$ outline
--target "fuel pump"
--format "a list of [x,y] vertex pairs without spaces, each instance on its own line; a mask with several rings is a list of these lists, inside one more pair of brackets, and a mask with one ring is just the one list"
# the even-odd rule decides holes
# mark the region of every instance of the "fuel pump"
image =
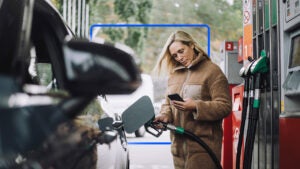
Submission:
[[251,97],[252,94],[254,96],[252,100],[250,99],[249,104],[251,106],[249,110],[248,119],[248,126],[246,139],[244,160],[243,169],[251,169],[252,158],[253,148],[255,136],[256,129],[259,111],[260,99],[260,91],[261,83],[262,77],[261,79],[262,74],[268,72],[267,60],[266,53],[263,49],[261,52],[261,57],[253,62],[253,63],[250,68],[250,73],[252,78],[251,81],[250,87],[250,91],[251,93],[253,88],[254,90],[254,94],[250,93],[250,97]]
[[300,68],[300,9],[299,0],[280,1],[280,9],[282,9],[282,14],[280,20],[282,20],[280,31],[280,59],[281,61],[280,66],[281,84],[282,86],[280,95],[281,111],[279,115],[279,144],[280,144],[278,152],[279,152],[278,156],[280,157],[278,160],[279,168],[299,168],[299,163],[300,137],[298,133],[300,128]]
[[[244,14],[243,27],[243,58],[244,64],[248,63],[245,57],[250,56],[257,58],[266,53],[260,54],[260,50],[264,49],[269,56],[267,60],[269,69],[267,73],[256,72],[254,66],[249,82],[255,86],[255,98],[252,105],[248,104],[250,118],[246,120],[246,127],[249,123],[249,131],[245,145],[245,165],[239,167],[250,168],[251,164],[253,169],[268,168],[299,168],[300,135],[298,134],[300,127],[300,4],[300,0],[288,0],[270,1],[255,0],[251,1],[243,1],[243,10]],[[255,141],[253,146],[254,136],[256,125],[258,129],[255,135]],[[238,123],[240,119],[234,118]],[[251,82],[254,76],[255,81]],[[244,155],[243,150],[242,146],[242,155]],[[259,115],[259,119],[255,118]],[[262,86],[259,89],[258,85]]]
[[[233,90],[240,84],[243,82],[243,77],[242,79],[239,75],[239,71],[242,67],[243,65],[239,59],[239,57],[241,54],[241,41],[237,42],[238,41],[229,41],[225,40],[220,46],[220,52],[218,56],[224,60],[220,63],[220,67],[223,71],[228,81],[229,85],[229,91],[231,94],[232,99],[235,95],[233,94]],[[222,151],[221,158],[221,163],[223,168],[226,169],[232,169],[234,164],[233,163],[233,151],[234,153],[233,145],[232,143],[234,138],[232,136],[233,120],[234,112],[233,114],[234,109],[238,108],[240,106],[233,106],[232,113],[231,111],[230,115],[223,119],[222,127],[223,127]]]

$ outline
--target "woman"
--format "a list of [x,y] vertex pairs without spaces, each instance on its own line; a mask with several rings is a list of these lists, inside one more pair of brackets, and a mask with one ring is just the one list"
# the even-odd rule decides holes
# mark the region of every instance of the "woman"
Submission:
[[[156,70],[159,72],[166,67],[168,71],[168,83],[165,103],[161,107],[160,113],[156,117],[154,121],[159,121],[174,124],[172,125],[183,127],[184,129],[193,133],[204,141],[213,151],[219,160],[221,160],[221,152],[223,131],[222,130],[222,121],[231,111],[231,98],[229,92],[229,87],[227,79],[219,67],[211,61],[205,52],[201,48],[197,42],[187,33],[183,31],[176,31],[170,35],[164,47],[156,66]],[[171,133],[171,150],[175,169],[215,169],[216,167],[209,155],[198,143],[182,135]],[[167,95],[177,93],[185,100],[183,101],[169,101]]]

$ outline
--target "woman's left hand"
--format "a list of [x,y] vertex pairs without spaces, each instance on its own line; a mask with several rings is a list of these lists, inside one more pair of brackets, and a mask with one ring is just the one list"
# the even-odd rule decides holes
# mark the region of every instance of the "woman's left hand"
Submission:
[[171,104],[174,105],[175,108],[179,110],[186,111],[194,111],[196,108],[196,104],[194,100],[189,98],[185,99],[184,98],[184,102],[180,101],[171,101]]

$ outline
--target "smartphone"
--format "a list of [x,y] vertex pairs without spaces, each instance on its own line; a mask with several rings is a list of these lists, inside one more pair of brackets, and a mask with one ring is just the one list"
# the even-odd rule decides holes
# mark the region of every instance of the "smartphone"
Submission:
[[184,101],[179,94],[175,93],[176,94],[172,94],[168,95],[168,98],[171,100],[180,101]]

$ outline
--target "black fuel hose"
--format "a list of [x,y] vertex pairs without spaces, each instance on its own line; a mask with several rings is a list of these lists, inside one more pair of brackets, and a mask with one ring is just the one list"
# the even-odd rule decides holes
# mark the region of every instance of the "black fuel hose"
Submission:
[[240,162],[241,150],[242,146],[243,138],[245,127],[245,122],[247,115],[248,101],[249,83],[249,77],[245,77],[244,80],[244,87],[243,102],[243,106],[241,119],[241,123],[239,131],[238,143],[237,147],[236,164],[236,169],[240,169]]
[[206,150],[213,161],[218,169],[222,169],[222,167],[219,160],[216,156],[215,154],[209,146],[201,139],[194,134],[188,131],[187,131],[180,127],[176,127],[170,124],[166,124],[166,128],[172,131],[174,131],[179,134],[182,134],[197,142],[200,145]]
[[185,135],[194,140],[202,146],[208,153],[212,159],[213,161],[216,165],[218,169],[222,169],[222,167],[219,160],[214,153],[210,148],[203,140],[193,134],[193,133],[186,131],[185,130],[184,135]]
[[249,114],[249,127],[247,133],[247,137],[245,150],[244,163],[243,169],[251,169],[252,159],[253,150],[255,137],[256,132],[256,128],[259,114],[260,98],[260,87],[261,75],[262,74],[258,73],[255,78],[254,85],[255,83],[254,89],[255,87],[255,96],[253,99],[252,109],[250,113]]
[[250,90],[249,97],[249,105],[248,120],[247,136],[246,137],[244,153],[243,165],[243,169],[245,169],[245,166],[249,166],[250,160],[252,160],[252,156],[250,156],[252,150],[250,149],[252,140],[250,140],[255,138],[252,138],[253,129],[253,125],[254,123],[252,118],[251,118],[253,115],[253,104],[254,100],[255,82],[256,78],[257,77],[253,76],[251,78]]

